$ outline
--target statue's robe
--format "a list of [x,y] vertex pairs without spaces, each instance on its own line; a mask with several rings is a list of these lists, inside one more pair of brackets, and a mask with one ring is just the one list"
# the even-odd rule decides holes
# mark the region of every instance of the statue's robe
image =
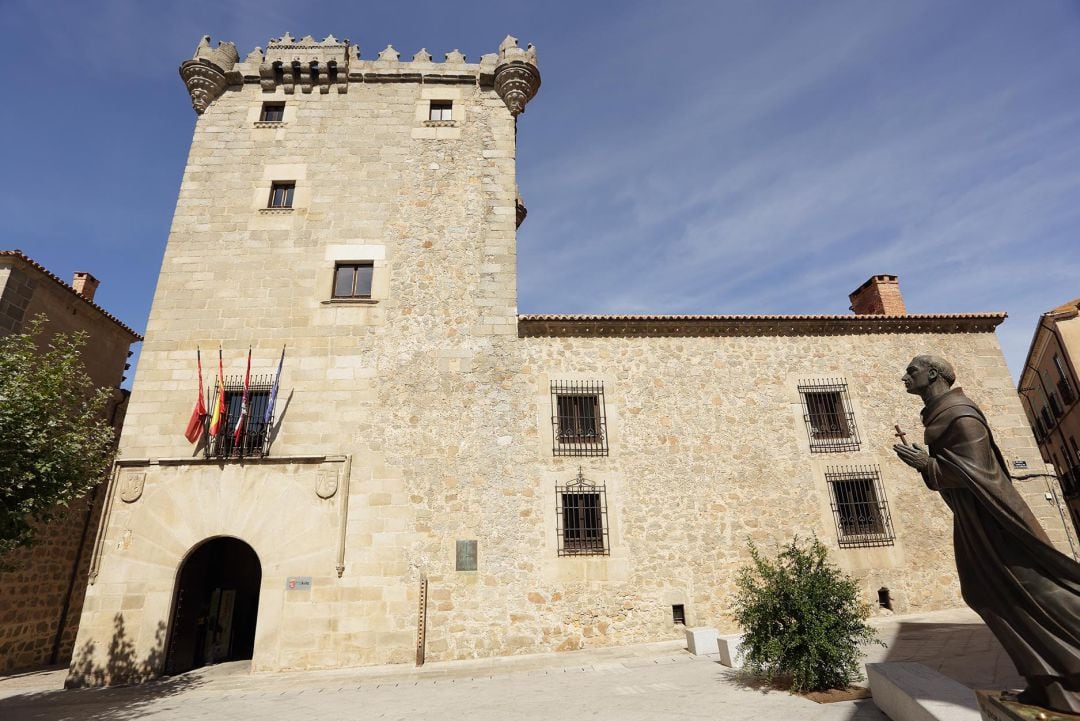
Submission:
[[924,409],[925,440],[932,458],[922,477],[929,488],[939,492],[954,514],[954,548],[961,590],[965,602],[982,617],[1030,685],[1021,700],[1059,710],[1080,713],[1080,565],[1051,546],[1047,535],[1010,481],[1005,461],[980,410],[958,387],[929,401]]

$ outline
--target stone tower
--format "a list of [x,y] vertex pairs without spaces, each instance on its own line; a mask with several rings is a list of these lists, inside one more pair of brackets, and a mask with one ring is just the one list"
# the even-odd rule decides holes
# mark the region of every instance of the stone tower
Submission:
[[[462,422],[490,428],[485,395],[506,383],[506,345],[516,339],[515,232],[523,212],[515,182],[516,119],[541,84],[534,48],[521,49],[512,37],[474,63],[455,49],[438,62],[424,49],[406,61],[390,46],[366,60],[354,42],[285,35],[241,59],[232,44],[201,41],[193,58],[180,65],[197,117],[127,418],[111,501],[94,561],[90,594],[80,638],[86,668],[109,667],[101,653],[120,632],[148,662],[138,673],[185,669],[230,651],[206,639],[190,619],[208,610],[173,592],[181,564],[207,539],[234,537],[253,550],[261,569],[258,598],[236,588],[234,630],[258,669],[410,661],[415,653],[417,596],[429,554],[446,552],[442,542],[426,547],[423,530],[446,522],[417,505],[459,451],[509,464],[509,453],[490,436],[479,448],[468,448],[452,429]],[[181,433],[197,390],[195,348],[199,347],[212,407],[220,346],[228,382],[243,373],[248,347],[262,396],[286,348],[273,422],[258,439],[265,457],[249,446],[242,459],[204,438],[194,448]],[[259,608],[258,638],[240,616]],[[116,598],[124,599],[123,627],[116,627]],[[334,641],[310,642],[335,628]],[[260,414],[258,393],[253,391],[253,413]]]

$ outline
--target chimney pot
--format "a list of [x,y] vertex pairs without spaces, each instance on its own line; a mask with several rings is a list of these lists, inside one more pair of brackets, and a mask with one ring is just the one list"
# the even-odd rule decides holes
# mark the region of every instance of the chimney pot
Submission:
[[82,271],[78,271],[74,273],[72,284],[73,289],[86,300],[92,302],[100,281],[88,272]]
[[848,296],[851,302],[851,310],[858,315],[906,315],[907,311],[900,290],[897,276],[886,274],[873,275],[857,289]]

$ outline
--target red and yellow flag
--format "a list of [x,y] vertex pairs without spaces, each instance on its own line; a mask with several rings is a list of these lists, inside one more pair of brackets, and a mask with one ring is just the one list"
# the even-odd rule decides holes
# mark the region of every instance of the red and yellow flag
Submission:
[[209,429],[209,436],[216,438],[222,434],[225,417],[225,390],[223,372],[222,352],[219,347],[219,371],[218,386],[215,404],[211,418]]
[[207,412],[204,399],[204,392],[201,362],[201,353],[197,347],[197,356],[199,383],[197,400],[185,431],[185,438],[191,443],[197,442],[202,433]]

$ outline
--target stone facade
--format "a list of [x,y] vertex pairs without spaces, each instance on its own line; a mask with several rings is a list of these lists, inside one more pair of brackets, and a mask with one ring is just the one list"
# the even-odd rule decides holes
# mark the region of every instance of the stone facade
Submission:
[[[899,378],[911,355],[932,350],[953,359],[970,394],[984,404],[1006,453],[1034,465],[1039,459],[993,331],[1004,315],[636,318],[517,316],[515,226],[524,216],[515,181],[516,118],[540,85],[535,53],[510,39],[473,65],[455,51],[436,64],[425,50],[404,63],[391,47],[367,61],[350,42],[284,37],[236,62],[236,49],[216,53],[207,40],[181,70],[199,115],[163,263],[91,576],[71,682],[109,682],[115,665],[107,650],[120,631],[144,676],[163,670],[178,651],[176,623],[187,602],[177,590],[193,552],[218,537],[238,538],[255,550],[261,568],[252,668],[262,670],[330,667],[517,654],[679,637],[672,606],[683,605],[687,623],[729,628],[733,572],[747,560],[746,537],[765,543],[812,532],[833,545],[836,560],[860,579],[869,603],[886,586],[897,611],[929,610],[959,604],[947,509],[890,452],[894,423],[917,434],[919,404],[903,393]],[[286,351],[267,457],[210,459],[182,436],[197,386],[195,351],[222,346],[229,374],[237,374],[251,346],[253,373],[273,375],[282,345]],[[840,549],[826,478],[829,469],[858,465],[877,467],[896,536],[885,546]],[[551,382],[602,382],[607,455],[566,456],[554,427]],[[857,451],[812,453],[798,386],[803,380],[843,378],[860,435]],[[604,554],[559,556],[558,492],[579,476],[604,489]],[[335,298],[335,266],[358,263],[372,267],[371,291],[360,298]],[[1037,490],[1027,494],[1059,542],[1062,530]],[[293,187],[291,207],[269,207],[273,184]],[[476,541],[476,571],[460,559],[457,541]],[[432,103],[451,107],[452,119],[431,120]],[[265,104],[283,105],[281,120],[265,120]]]
[[[104,494],[95,490],[59,513],[52,522],[38,531],[39,544],[8,555],[1,560],[11,568],[0,572],[0,673],[68,662],[71,656],[84,596],[93,540]],[[142,338],[91,301],[98,281],[86,273],[77,273],[70,286],[19,251],[1,251],[0,256],[0,335],[22,332],[27,322],[42,313],[48,318],[42,342],[55,332],[85,331],[89,337],[82,356],[88,374],[98,386],[118,388],[122,380],[130,344]],[[126,394],[118,392],[110,413],[117,429],[122,423]]]
[[1080,360],[1080,299],[1073,299],[1042,315],[1035,331],[1018,387],[1018,391],[1044,460],[1053,465],[1059,480],[1059,487],[1047,486],[1050,492],[1061,492],[1075,531],[1080,532],[1080,389],[1080,376],[1077,372],[1077,365]]

